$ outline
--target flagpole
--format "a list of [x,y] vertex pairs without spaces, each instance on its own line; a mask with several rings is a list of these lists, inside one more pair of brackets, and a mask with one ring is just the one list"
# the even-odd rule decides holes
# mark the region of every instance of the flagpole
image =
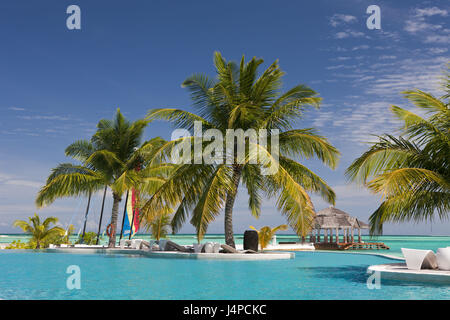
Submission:
[[103,198],[101,211],[98,230],[97,236],[96,245],[98,245],[100,232],[101,230],[102,219],[104,208],[106,194],[107,190],[107,186],[105,186]]
[[127,206],[129,191],[128,189],[127,191],[125,204],[123,218],[122,222],[122,226],[119,240],[119,245],[120,243],[121,238],[122,240],[123,233],[123,229],[124,225],[125,217]]
[[85,215],[83,231],[80,243],[83,243],[84,241],[85,232],[86,228],[87,219],[89,211],[90,204],[91,198],[91,192],[89,192],[88,201],[88,202]]

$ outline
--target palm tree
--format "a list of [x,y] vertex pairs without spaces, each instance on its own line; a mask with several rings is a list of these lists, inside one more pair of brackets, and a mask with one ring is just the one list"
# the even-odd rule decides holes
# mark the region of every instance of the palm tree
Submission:
[[31,234],[31,241],[34,241],[36,244],[36,249],[41,249],[41,243],[50,237],[55,236],[64,236],[65,230],[57,225],[50,228],[51,224],[56,224],[59,220],[55,217],[48,217],[41,223],[40,217],[35,213],[33,217],[28,217],[29,222],[22,220],[15,220],[13,224],[14,227],[19,227],[26,233]]
[[151,232],[152,238],[159,241],[161,238],[165,238],[169,234],[170,230],[169,230],[171,223],[173,210],[166,208],[158,212],[154,212],[151,217],[151,220],[147,220],[149,217],[149,215],[144,216],[141,222],[146,230]]
[[134,188],[150,193],[163,183],[167,174],[175,166],[161,163],[161,155],[155,155],[155,151],[165,142],[162,138],[157,138],[141,143],[143,132],[149,121],[140,119],[133,122],[126,120],[118,108],[113,120],[102,119],[97,126],[97,131],[90,141],[82,140],[76,142],[67,148],[66,154],[83,161],[83,165],[76,165],[69,163],[64,163],[54,168],[45,185],[39,192],[36,202],[39,207],[50,204],[57,198],[84,195],[98,191],[107,186],[113,191],[113,205],[111,219],[111,232],[109,240],[109,247],[115,246],[117,224],[119,204],[124,193],[128,190]]
[[249,227],[254,230],[258,232],[258,238],[261,249],[262,251],[268,245],[270,241],[276,233],[277,232],[281,230],[287,230],[288,226],[284,224],[278,226],[274,228],[270,228],[269,226],[265,226],[258,230],[255,227],[251,226]]
[[[191,222],[196,228],[198,240],[202,239],[209,225],[225,206],[225,240],[228,245],[235,247],[232,220],[233,208],[239,185],[244,184],[249,196],[249,207],[254,217],[259,217],[262,195],[278,197],[277,207],[286,216],[291,227],[299,234],[305,235],[310,229],[315,211],[308,192],[318,192],[327,202],[334,203],[335,195],[326,182],[293,157],[308,159],[315,157],[331,168],[335,168],[339,153],[325,138],[317,134],[314,129],[293,129],[293,122],[301,118],[307,106],[318,107],[321,101],[316,92],[304,85],[298,85],[283,93],[281,91],[283,73],[276,61],[259,76],[258,67],[263,63],[262,59],[253,58],[247,63],[243,56],[240,65],[225,60],[217,51],[213,59],[217,73],[217,79],[211,79],[199,73],[190,77],[182,83],[190,92],[197,114],[178,109],[156,109],[149,111],[148,119],[160,119],[172,121],[179,127],[192,132],[196,121],[201,122],[203,130],[216,129],[225,137],[228,129],[257,130],[266,129],[269,141],[274,135],[279,141],[279,162],[271,151],[270,141],[266,145],[255,143],[259,159],[255,164],[250,153],[246,148],[245,161],[238,163],[235,152],[230,165],[225,158],[220,164],[184,164],[179,166],[169,181],[162,185],[146,205],[147,213],[166,204],[172,207],[178,206],[171,224],[175,233],[193,210]],[[273,175],[263,175],[261,172],[276,162],[280,169]],[[166,151],[182,141],[193,140],[192,136],[169,142],[161,149]],[[279,135],[275,134],[275,129],[280,131]],[[234,149],[238,148],[235,140]]]
[[370,217],[371,234],[381,234],[384,222],[422,221],[431,220],[436,217],[442,219],[447,218],[450,206],[450,112],[448,100],[450,91],[450,77],[447,76],[446,86],[447,94],[439,100],[431,94],[419,90],[415,90],[402,92],[404,96],[424,113],[428,117],[423,117],[405,109],[395,106],[391,106],[391,110],[398,119],[404,122],[401,136],[397,137],[387,134],[379,137],[379,141],[375,143],[363,154],[351,164],[346,173],[351,180],[364,184],[374,193],[381,194],[383,198],[382,203]]

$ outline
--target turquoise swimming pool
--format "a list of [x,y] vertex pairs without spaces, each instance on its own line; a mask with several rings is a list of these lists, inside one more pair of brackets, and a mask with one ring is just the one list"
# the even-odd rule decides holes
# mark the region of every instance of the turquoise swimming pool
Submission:
[[[367,277],[366,270],[369,265],[396,262],[387,258],[371,255],[319,252],[296,252],[296,259],[272,261],[219,261],[149,258],[133,256],[86,254],[72,254],[14,251],[0,251],[0,299],[450,299],[450,287],[437,285],[388,281],[381,280],[381,288],[369,290],[366,284]],[[66,272],[68,265],[78,265],[81,271],[81,289],[68,290],[65,282],[69,276]]]

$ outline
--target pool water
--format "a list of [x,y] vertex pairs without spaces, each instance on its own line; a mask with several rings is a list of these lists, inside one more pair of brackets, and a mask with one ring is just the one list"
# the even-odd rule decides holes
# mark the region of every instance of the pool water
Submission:
[[[123,255],[77,254],[49,253],[14,250],[1,250],[0,255],[0,299],[450,299],[450,286],[381,280],[381,288],[369,290],[366,284],[368,276],[366,270],[369,265],[397,262],[381,256],[344,253],[314,252],[296,252],[296,259],[272,261],[219,261],[151,258]],[[66,272],[68,265],[78,265],[81,270],[81,290],[68,290],[65,282],[69,276]]]

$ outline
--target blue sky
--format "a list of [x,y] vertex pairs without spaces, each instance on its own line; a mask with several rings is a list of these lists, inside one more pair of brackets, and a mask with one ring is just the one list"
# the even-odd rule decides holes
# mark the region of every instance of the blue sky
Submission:
[[[299,123],[297,127],[317,127],[343,154],[338,170],[332,171],[313,160],[306,163],[333,186],[338,196],[336,206],[366,221],[381,199],[346,181],[343,173],[352,160],[364,151],[373,134],[393,132],[398,125],[389,112],[389,105],[394,104],[410,108],[398,92],[411,88],[419,88],[440,95],[438,78],[450,58],[450,7],[447,1],[275,1],[271,0],[247,1],[104,1],[17,1],[7,0],[0,3],[0,165],[0,232],[18,232],[10,226],[15,219],[27,217],[36,212],[43,216],[57,215],[65,227],[70,222],[80,227],[86,199],[57,200],[52,206],[37,211],[33,204],[36,193],[53,166],[68,160],[64,156],[64,148],[74,140],[91,137],[99,118],[111,118],[117,106],[131,119],[143,117],[149,109],[163,107],[190,109],[189,95],[180,85],[190,74],[202,72],[214,76],[212,60],[214,51],[218,50],[229,60],[239,60],[242,55],[263,57],[267,65],[278,59],[286,74],[284,84],[287,89],[299,83],[307,84],[320,93],[324,100],[320,111],[310,110]],[[285,219],[275,210],[274,199],[265,200],[260,220],[251,219],[246,203],[245,190],[240,190],[235,209],[235,232],[242,232],[250,225],[260,226],[283,224]],[[450,234],[450,222],[386,225],[385,234]],[[67,30],[66,25],[66,7],[75,3],[81,7],[81,30]],[[376,3],[381,9],[381,30],[369,30],[366,26],[366,7]],[[149,138],[159,135],[168,139],[172,129],[166,122],[151,123],[145,134]],[[97,196],[93,202],[88,227],[94,231],[99,215],[100,201]],[[213,233],[222,233],[224,219],[220,217],[208,230]],[[315,196],[314,201],[317,210],[327,205]],[[106,211],[109,217],[112,199],[108,198]],[[193,228],[187,224],[181,232],[192,232]]]

